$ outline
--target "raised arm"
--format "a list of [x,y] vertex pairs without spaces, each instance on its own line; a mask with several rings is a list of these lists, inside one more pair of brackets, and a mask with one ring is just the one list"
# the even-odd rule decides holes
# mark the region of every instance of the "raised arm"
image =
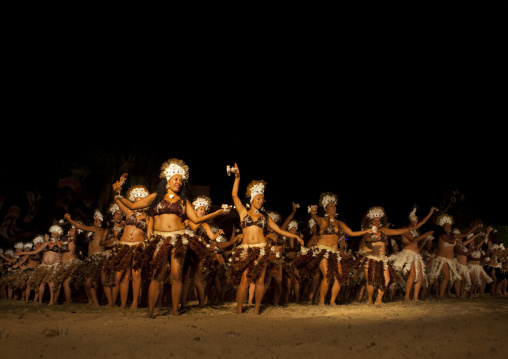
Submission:
[[429,212],[421,221],[416,224],[415,228],[417,229],[427,222],[430,217],[431,217],[435,210],[435,207],[431,207],[430,211]]
[[292,202],[293,210],[292,212],[287,218],[283,224],[280,228],[283,230],[287,230],[289,224],[294,217],[295,213],[296,215],[296,210],[297,210],[296,206],[294,202]]
[[19,255],[31,255],[36,254],[42,251],[49,243],[50,242],[46,241],[40,246],[37,249],[30,251],[17,252],[14,254]]
[[235,162],[235,180],[233,184],[232,192],[232,196],[233,202],[240,217],[240,219],[244,219],[242,218],[245,217],[247,210],[242,203],[238,195],[240,179],[240,175],[238,166]]

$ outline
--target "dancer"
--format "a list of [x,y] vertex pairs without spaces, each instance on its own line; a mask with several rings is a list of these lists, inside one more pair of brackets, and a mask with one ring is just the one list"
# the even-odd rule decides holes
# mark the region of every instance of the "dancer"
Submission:
[[101,270],[101,282],[108,302],[106,307],[114,307],[119,293],[119,287],[116,283],[115,273],[114,269],[117,264],[114,260],[116,256],[117,249],[116,246],[122,237],[125,225],[124,218],[124,214],[116,203],[112,202],[107,210],[111,218],[109,225],[104,231],[101,239],[99,245],[105,247],[105,254],[106,258]]
[[443,279],[439,286],[438,298],[440,299],[444,297],[448,284],[454,285],[457,297],[461,296],[460,295],[461,278],[457,270],[454,248],[458,237],[462,238],[473,232],[477,228],[477,224],[464,234],[456,234],[452,233],[453,217],[448,214],[443,212],[437,216],[436,221],[442,232],[438,237],[438,250],[436,258],[434,259],[430,273],[430,279],[431,283],[438,279],[439,275],[443,274]]
[[478,237],[473,241],[469,243],[469,248],[471,251],[468,256],[468,267],[470,272],[471,280],[471,294],[475,294],[479,288],[478,297],[483,297],[486,284],[492,283],[492,280],[485,271],[481,264],[482,256],[482,252],[481,248],[483,244],[487,241],[490,233],[493,227],[488,227],[486,234],[482,232],[483,238],[478,241]]
[[[219,261],[223,260],[222,256],[217,256],[217,263],[209,262],[209,261],[205,263],[205,258],[197,258],[192,251],[187,259],[188,259],[190,263],[186,263],[186,268],[184,268],[183,281],[182,306],[186,305],[192,271],[192,281],[197,292],[199,303],[199,307],[203,307],[205,304],[205,289],[202,282],[203,271],[205,267],[212,270],[217,268],[221,264]],[[212,242],[219,236],[225,234],[220,228],[214,233],[209,223],[204,222],[197,224],[187,219],[183,223],[192,230],[196,236],[206,243],[207,247],[211,248]],[[212,203],[210,198],[207,196],[198,196],[192,203],[197,216],[202,217],[208,213]]]
[[[269,226],[268,233],[266,236],[267,244],[274,249],[275,257],[274,262],[269,265],[266,270],[264,285],[265,295],[273,279],[274,287],[274,306],[278,306],[280,297],[282,293],[283,269],[284,256],[283,255],[284,238],[278,234],[271,228]],[[272,210],[267,212],[267,213],[275,224],[279,225],[281,221],[281,215],[277,212]],[[255,285],[251,284],[249,288],[249,304],[251,304],[255,289]],[[252,295],[250,289],[253,285]]]
[[316,273],[321,270],[322,278],[320,289],[319,305],[325,305],[325,297],[328,291],[330,285],[332,285],[330,304],[332,306],[336,305],[335,301],[340,290],[340,287],[343,280],[342,273],[341,258],[338,245],[339,241],[345,240],[345,235],[350,237],[361,236],[372,231],[371,229],[353,232],[344,222],[334,219],[338,214],[336,209],[337,201],[337,196],[329,191],[321,194],[319,201],[319,205],[324,209],[324,216],[317,216],[317,205],[309,207],[310,214],[317,224],[319,228],[319,239],[317,243],[309,249],[305,248],[302,249],[302,255],[293,262],[293,266],[298,269],[301,276],[315,279]]
[[363,240],[360,247],[360,253],[363,257],[362,262],[364,268],[367,284],[368,304],[373,304],[374,282],[378,287],[378,292],[374,305],[379,305],[383,304],[382,299],[385,292],[391,281],[395,282],[401,279],[389,261],[386,255],[387,236],[402,235],[420,227],[417,224],[408,228],[394,229],[387,228],[387,218],[384,208],[379,206],[374,206],[367,211],[362,218],[362,228],[371,228],[371,233],[363,234]]
[[[132,303],[129,309],[137,309],[139,298],[142,286],[142,270],[149,260],[149,256],[145,256],[146,238],[148,223],[148,217],[145,210],[131,210],[120,201],[124,197],[120,196],[121,186],[119,186],[115,198],[115,202],[126,217],[125,225],[122,235],[116,245],[116,252],[112,260],[116,264],[114,268],[115,272],[115,286],[119,286],[120,302],[120,307],[125,308],[127,302],[130,283],[132,278]],[[126,193],[128,201],[135,203],[150,195],[148,189],[142,185],[136,185],[129,188]],[[127,173],[121,177],[120,182],[124,183],[126,179]]]
[[255,304],[254,315],[260,315],[260,307],[264,291],[264,278],[267,266],[273,261],[275,256],[267,242],[264,231],[268,228],[272,228],[274,232],[280,235],[296,239],[303,245],[303,240],[296,235],[281,229],[262,208],[264,201],[264,192],[266,184],[263,180],[256,180],[251,182],[247,187],[246,195],[251,209],[246,208],[238,196],[240,177],[239,166],[235,163],[234,170],[235,178],[232,191],[232,195],[233,201],[240,218],[240,224],[244,236],[242,244],[236,248],[230,259],[231,265],[230,282],[238,286],[237,293],[237,314],[241,314],[243,304],[250,283],[255,283]]
[[86,239],[88,246],[87,256],[78,269],[78,276],[75,280],[77,284],[83,283],[88,300],[88,305],[98,306],[99,304],[97,293],[101,276],[102,267],[106,258],[105,253],[105,247],[100,245],[100,242],[105,229],[102,228],[103,218],[102,213],[97,209],[94,213],[94,221],[92,226],[87,226],[81,223],[72,220],[70,214],[65,214],[64,217],[69,223],[79,229],[87,232]]
[[467,248],[468,244],[474,241],[475,239],[481,232],[478,232],[475,236],[471,232],[466,238],[467,240],[463,242],[462,238],[457,238],[457,242],[454,250],[457,264],[457,270],[461,278],[461,285],[459,291],[460,295],[458,296],[461,298],[465,298],[468,292],[470,296],[472,286],[470,269],[467,264],[467,259],[470,254],[475,250]]
[[[184,217],[197,224],[208,220],[224,213],[222,209],[201,217],[197,216],[189,197],[190,187],[188,183],[189,175],[189,167],[181,160],[173,158],[162,164],[161,168],[159,185],[157,191],[134,203],[124,198],[118,198],[124,205],[133,210],[138,209],[148,208],[148,215],[153,217],[153,230],[151,234],[150,243],[146,251],[154,252],[150,265],[152,276],[148,292],[148,310],[147,317],[154,318],[154,309],[158,299],[168,262],[168,256],[170,256],[170,271],[172,306],[172,314],[175,316],[179,315],[178,308],[182,292],[182,272],[186,253],[188,248],[195,252],[200,259],[209,256],[215,256],[215,252],[209,250],[204,242],[195,237],[193,232],[185,228]],[[112,185],[116,192],[121,185],[119,181]]]
[[81,260],[76,256],[76,247],[78,242],[80,242],[77,238],[78,235],[83,233],[83,231],[77,229],[73,225],[71,227],[66,235],[62,236],[57,240],[60,247],[61,258],[60,259],[60,264],[51,277],[53,279],[54,285],[53,290],[55,294],[55,301],[57,300],[60,292],[60,288],[63,286],[65,298],[65,304],[70,304],[72,300],[72,296],[70,283],[73,275],[76,269],[80,264]]
[[[410,294],[414,284],[413,301],[418,301],[419,294],[422,283],[426,280],[426,268],[420,253],[418,242],[427,238],[433,234],[433,230],[420,235],[419,232],[415,229],[401,235],[403,248],[402,251],[395,255],[390,256],[389,259],[396,270],[407,276],[404,301],[410,301]],[[414,207],[409,216],[409,223],[408,227],[419,227],[426,223],[434,212],[435,208],[433,206],[427,215],[419,222],[416,214],[417,206]]]

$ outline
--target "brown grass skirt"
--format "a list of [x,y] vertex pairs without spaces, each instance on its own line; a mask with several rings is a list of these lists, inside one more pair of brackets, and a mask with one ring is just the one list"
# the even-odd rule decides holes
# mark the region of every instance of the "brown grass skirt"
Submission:
[[247,279],[249,283],[256,282],[260,277],[264,267],[269,265],[275,261],[275,254],[269,245],[265,244],[264,246],[252,245],[242,245],[236,248],[229,259],[230,265],[228,279],[228,283],[232,285],[239,285],[241,281],[244,272],[246,271]]
[[341,258],[339,252],[333,248],[319,244],[318,244],[308,249],[305,254],[303,254],[292,262],[292,266],[299,271],[300,278],[312,278],[321,271],[319,267],[323,259],[327,259],[327,278],[329,282],[329,286],[333,284],[336,279],[341,285],[344,281],[343,275],[341,275]]

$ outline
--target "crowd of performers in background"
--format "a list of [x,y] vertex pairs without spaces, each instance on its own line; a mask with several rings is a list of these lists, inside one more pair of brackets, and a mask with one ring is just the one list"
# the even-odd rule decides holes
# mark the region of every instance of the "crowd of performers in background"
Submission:
[[[506,295],[508,272],[508,253],[503,245],[492,242],[492,228],[478,221],[469,228],[455,228],[453,216],[432,207],[420,220],[416,205],[408,215],[407,226],[393,229],[382,206],[367,209],[362,219],[360,230],[354,231],[337,218],[338,197],[331,192],[322,193],[316,205],[307,207],[308,221],[305,225],[294,219],[300,205],[293,203],[292,213],[287,216],[263,208],[266,183],[262,180],[251,182],[247,187],[245,200],[239,198],[240,171],[237,165],[227,168],[228,175],[234,175],[232,199],[241,221],[228,239],[212,218],[228,213],[233,207],[225,204],[220,210],[210,213],[211,200],[208,196],[189,197],[189,169],[182,160],[170,159],[162,165],[158,190],[151,194],[144,185],[134,185],[122,195],[122,186],[126,180],[126,173],[113,186],[116,196],[105,213],[96,210],[93,219],[73,218],[68,214],[58,223],[51,226],[46,234],[37,235],[31,242],[17,242],[12,249],[0,249],[0,297],[28,302],[53,304],[86,301],[93,306],[148,307],[148,317],[155,317],[154,309],[166,304],[172,308],[172,315],[178,315],[193,299],[200,306],[236,301],[236,312],[241,315],[246,305],[254,307],[253,313],[259,315],[261,304],[277,306],[291,302],[332,306],[357,302],[377,305],[396,300],[414,301],[429,298],[484,296],[487,291],[490,296]],[[424,226],[433,230],[422,233],[419,228]]]

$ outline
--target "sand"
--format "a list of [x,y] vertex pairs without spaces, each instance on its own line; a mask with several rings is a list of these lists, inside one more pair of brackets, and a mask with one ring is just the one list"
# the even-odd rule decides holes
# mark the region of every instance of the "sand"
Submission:
[[178,317],[171,316],[168,308],[157,309],[155,319],[144,318],[147,309],[93,308],[82,304],[60,305],[53,307],[47,305],[25,304],[19,301],[0,300],[0,352],[2,358],[170,358],[322,358],[330,356],[336,358],[506,358],[508,346],[508,297],[474,297],[466,300],[448,298],[443,300],[430,299],[417,303],[391,302],[379,307],[356,303],[334,307],[291,304],[282,307],[264,306],[260,316],[252,316],[253,308],[247,308],[241,316],[235,315],[235,303],[202,308],[194,307]]

